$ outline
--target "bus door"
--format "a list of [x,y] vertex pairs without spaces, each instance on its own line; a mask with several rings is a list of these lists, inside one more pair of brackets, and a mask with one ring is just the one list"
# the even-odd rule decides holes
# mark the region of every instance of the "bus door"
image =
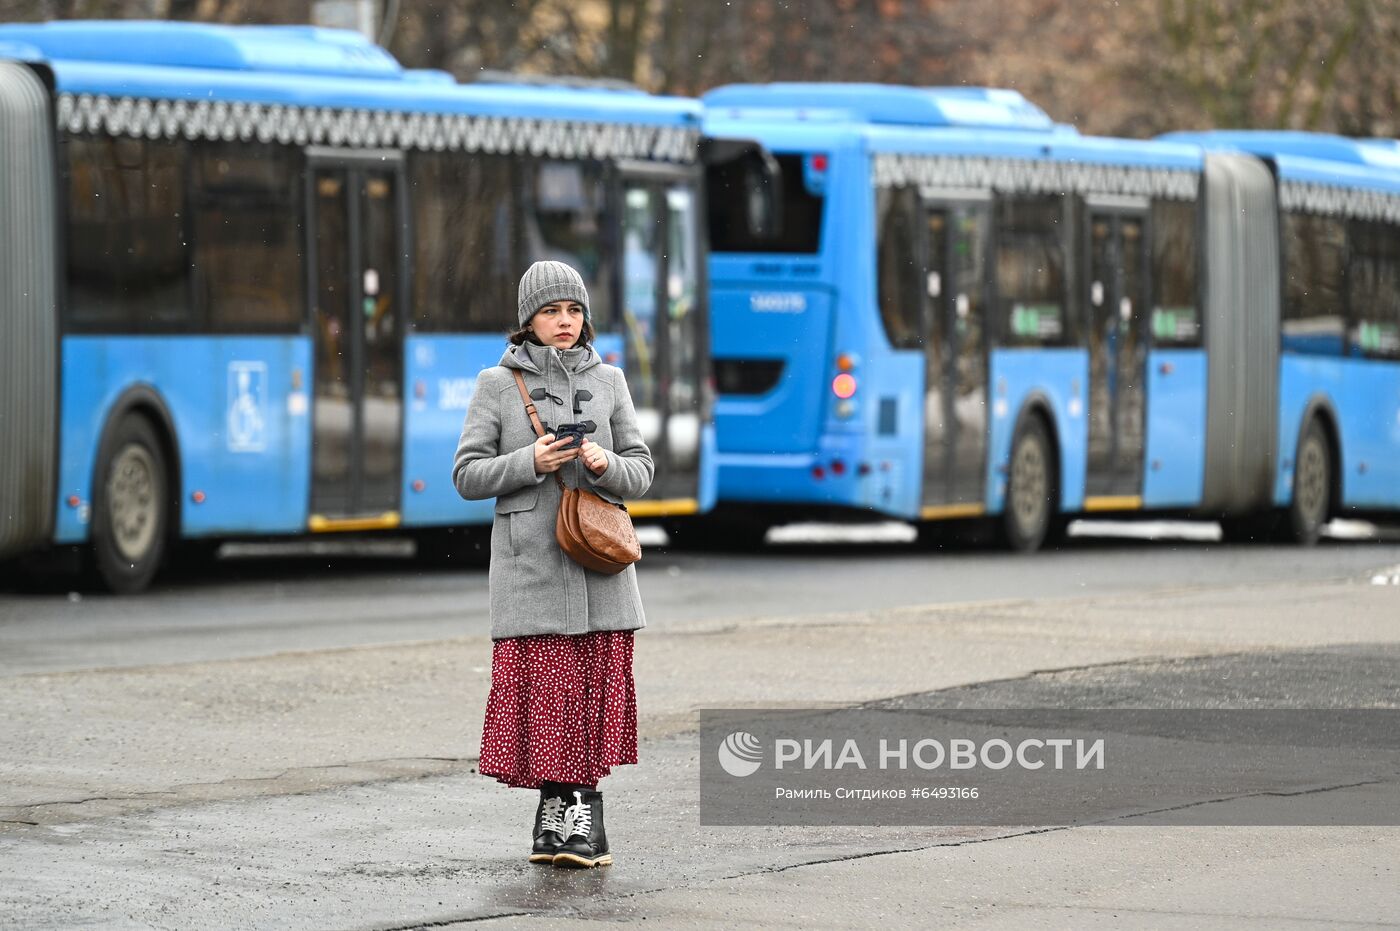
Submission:
[[926,213],[926,289],[929,311],[925,344],[926,368],[924,479],[922,504],[925,516],[973,516],[980,513],[984,497],[987,425],[987,360],[984,330],[986,260],[990,226],[989,199],[973,198],[934,202]]
[[364,529],[398,526],[400,505],[403,394],[404,262],[404,205],[401,161],[396,153],[376,153],[370,158],[331,155],[310,157],[309,211],[312,326],[315,343],[311,509],[312,530]]
[[1147,277],[1148,252],[1145,231],[1146,204],[1112,207],[1090,202],[1088,206],[1088,263],[1087,286],[1089,375],[1088,448],[1086,497],[1117,498],[1121,507],[1139,507],[1142,484],[1144,445]]
[[641,431],[656,464],[655,480],[647,497],[677,502],[676,513],[688,511],[698,495],[703,410],[702,389],[706,372],[707,342],[702,296],[697,188],[690,175],[663,170],[629,172],[623,182],[621,323],[625,339],[625,369]]

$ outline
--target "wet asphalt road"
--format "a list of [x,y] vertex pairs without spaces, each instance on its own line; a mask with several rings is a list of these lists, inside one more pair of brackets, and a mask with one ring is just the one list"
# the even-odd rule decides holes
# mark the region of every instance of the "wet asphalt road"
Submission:
[[1087,539],[1032,557],[976,549],[932,554],[901,543],[856,543],[837,535],[835,543],[785,543],[748,556],[647,552],[641,576],[653,631],[637,647],[642,762],[610,775],[608,829],[618,860],[609,870],[579,875],[525,864],[522,843],[534,800],[474,772],[489,667],[484,569],[431,570],[371,546],[328,555],[320,547],[233,558],[134,598],[0,591],[0,928],[323,928],[514,927],[645,920],[662,927],[1064,927],[1383,927],[1400,914],[1400,830],[1382,818],[1333,829],[1335,810],[1400,811],[1400,781],[1276,787],[1262,794],[1246,779],[1188,798],[1219,827],[895,827],[717,828],[701,824],[694,708],[815,705],[917,709],[980,706],[1395,708],[1400,618],[1400,545],[1333,541],[1314,549]]
[[[149,593],[128,597],[62,591],[25,593],[13,578],[0,580],[0,675],[227,659],[278,653],[471,636],[489,633],[486,569],[441,569],[418,564],[407,541],[338,542],[242,548],[253,556],[224,557],[197,573],[160,581]],[[692,554],[648,546],[639,573],[650,626],[672,630],[698,621],[799,616],[918,605],[1069,597],[1207,586],[1234,586],[1355,577],[1400,563],[1400,542],[1332,540],[1314,548],[1237,545],[1190,539],[1148,541],[1109,537],[1076,537],[1056,550],[1021,556],[983,547],[928,552],[911,543],[849,541],[898,539],[908,534],[900,524],[864,527],[788,534],[779,539],[817,541],[777,543],[751,554]]]
[[[645,766],[620,768],[609,780],[608,830],[618,861],[606,870],[578,873],[525,864],[523,834],[532,799],[469,773],[383,780],[314,791],[257,793],[236,800],[172,805],[1,834],[0,881],[0,928],[338,928],[389,931],[435,927],[573,927],[643,921],[659,927],[968,927],[1301,928],[1392,927],[1400,897],[1394,874],[1400,831],[1392,827],[1270,827],[1328,822],[1334,811],[1400,810],[1400,782],[1308,787],[1304,794],[1256,791],[1248,774],[1236,774],[1196,798],[1198,824],[1230,827],[1122,827],[1161,807],[1154,798],[1133,797],[1121,816],[1087,827],[710,827],[700,824],[705,800],[697,795],[695,734],[683,732],[645,742]],[[1248,677],[1294,708],[1360,702],[1395,708],[1394,643],[1353,648],[1264,651],[1203,658],[1093,665],[905,695],[897,705],[912,708],[1098,704],[1106,695],[1163,707],[1185,698],[1204,707],[1239,706],[1236,690],[1223,684]]]

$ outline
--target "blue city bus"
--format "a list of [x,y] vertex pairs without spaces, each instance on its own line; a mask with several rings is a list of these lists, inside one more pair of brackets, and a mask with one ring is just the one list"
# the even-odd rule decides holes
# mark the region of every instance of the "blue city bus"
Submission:
[[[1392,345],[1400,318],[1388,265],[1366,268],[1368,285],[1325,311],[1315,308],[1315,282],[1363,235],[1369,251],[1389,256],[1396,155],[1380,145],[1300,144],[1309,155],[1269,152],[1279,137],[1261,137],[1251,153],[1241,136],[1131,141],[1081,136],[1009,90],[825,84],[720,87],[704,96],[706,133],[755,139],[776,161],[782,180],[766,188],[757,172],[710,166],[708,180],[720,503],[697,542],[757,540],[771,523],[822,515],[883,515],[917,522],[932,539],[947,521],[992,524],[1013,549],[1034,550],[1078,514],[1178,514],[1220,519],[1228,537],[1289,536],[1309,543],[1332,514],[1400,508],[1400,368]],[[1291,219],[1306,204],[1328,204],[1334,220]]]
[[85,545],[100,579],[117,592],[141,589],[168,556],[189,556],[225,539],[342,531],[406,531],[448,555],[461,551],[445,530],[489,525],[492,504],[461,501],[450,481],[450,462],[478,371],[497,362],[514,321],[517,277],[533,259],[564,259],[587,279],[600,354],[624,367],[659,476],[647,498],[630,504],[633,515],[663,517],[706,510],[715,494],[698,101],[522,80],[459,85],[447,73],[409,70],[356,33],[307,27],[245,27],[143,22],[68,22],[0,26],[0,429],[0,557]]
[[1342,513],[1388,519],[1400,505],[1400,145],[1393,140],[1360,140],[1303,132],[1221,131],[1167,134],[1163,139],[1200,145],[1209,153],[1249,153],[1269,168],[1282,297],[1274,314],[1279,356],[1274,387],[1272,501],[1288,520],[1276,513],[1226,526],[1227,532],[1242,537],[1278,535],[1279,530],[1312,539],[1307,531],[1316,519]]

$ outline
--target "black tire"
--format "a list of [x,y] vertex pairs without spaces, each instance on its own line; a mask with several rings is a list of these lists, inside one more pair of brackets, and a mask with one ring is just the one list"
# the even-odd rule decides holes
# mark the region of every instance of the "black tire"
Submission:
[[1004,545],[1018,552],[1031,552],[1041,547],[1050,532],[1055,516],[1057,467],[1045,424],[1038,415],[1026,418],[1013,440],[1011,451],[1006,494],[1000,525],[1000,536]]
[[1287,535],[1293,542],[1306,546],[1315,545],[1320,538],[1322,529],[1330,518],[1333,504],[1332,495],[1334,472],[1331,449],[1326,433],[1317,419],[1313,418],[1306,425],[1300,436],[1295,460],[1292,498],[1287,513]]
[[113,593],[130,594],[146,589],[160,567],[165,554],[171,509],[170,472],[163,448],[151,423],[141,415],[126,415],[102,444],[94,477],[91,532],[93,568],[99,582]]
[[1051,517],[1048,526],[1046,535],[1042,542],[1041,549],[1060,549],[1071,545],[1068,531],[1072,520],[1071,516],[1060,513],[1054,513]]

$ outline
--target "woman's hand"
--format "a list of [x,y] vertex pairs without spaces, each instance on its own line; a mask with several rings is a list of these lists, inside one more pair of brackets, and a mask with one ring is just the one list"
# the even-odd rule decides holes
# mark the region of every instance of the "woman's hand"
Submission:
[[596,475],[601,475],[608,469],[608,462],[604,448],[590,440],[585,439],[579,451],[586,466]]
[[557,471],[566,463],[578,457],[581,451],[577,448],[562,448],[572,440],[568,437],[557,441],[553,434],[547,434],[534,442],[534,466],[536,474],[544,474]]

